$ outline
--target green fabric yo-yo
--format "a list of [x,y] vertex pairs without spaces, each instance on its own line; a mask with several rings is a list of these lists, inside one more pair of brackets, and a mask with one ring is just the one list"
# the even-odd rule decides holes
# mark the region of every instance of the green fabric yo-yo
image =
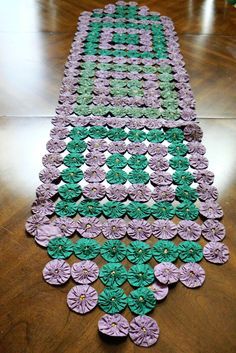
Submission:
[[81,153],[85,151],[87,146],[85,142],[86,141],[82,141],[79,139],[75,139],[71,141],[67,144],[67,150],[72,153]]
[[108,138],[113,141],[118,141],[123,140],[127,138],[127,133],[123,130],[125,129],[119,128],[113,128],[108,131]]
[[190,185],[192,184],[194,180],[194,176],[189,172],[187,172],[177,171],[173,173],[172,177],[174,182],[177,184],[184,185],[182,184]]
[[178,257],[178,247],[172,242],[168,240],[158,240],[154,246],[153,247],[152,252],[153,256],[157,262],[174,262]]
[[157,129],[153,129],[148,132],[147,137],[148,141],[154,143],[159,143],[163,141],[164,141],[165,137],[165,135],[162,130]]
[[168,129],[166,133],[166,140],[171,143],[183,142],[184,138],[184,134],[182,130],[178,128],[171,128],[173,129]]
[[126,247],[124,243],[119,240],[107,240],[102,246],[100,251],[101,255],[107,262],[113,262],[111,263],[120,262],[126,257]]
[[88,135],[88,129],[85,127],[81,127],[77,126],[79,127],[74,127],[71,131],[69,136],[73,139],[85,139]]
[[128,305],[132,313],[139,315],[144,315],[148,313],[155,308],[156,304],[156,300],[154,295],[153,293],[150,289],[143,287],[142,287],[130,292],[128,299]]
[[77,204],[73,202],[63,201],[58,201],[56,204],[55,208],[55,212],[58,216],[63,217],[71,217],[75,215],[76,215],[78,209],[78,205]]
[[128,178],[129,182],[133,184],[145,184],[149,182],[150,177],[148,173],[142,170],[136,169],[137,170],[133,170],[129,173]]
[[123,216],[126,212],[126,207],[123,203],[114,201],[109,201],[104,204],[102,210],[103,208],[103,214],[108,218],[119,218]]
[[71,184],[73,183],[77,183],[83,179],[83,171],[78,168],[74,167],[70,167],[63,170],[62,169],[61,176],[63,181]]
[[157,219],[171,219],[173,218],[175,214],[175,210],[171,203],[166,201],[162,201],[154,204],[151,208],[151,214]]
[[99,277],[101,281],[105,286],[110,287],[117,287],[122,285],[127,279],[127,272],[125,268],[122,264],[116,263],[108,263],[101,267],[101,268],[99,272]]
[[83,165],[85,161],[85,159],[83,155],[78,153],[68,153],[70,154],[66,155],[63,161],[66,166],[69,167],[79,167]]
[[60,195],[62,199],[67,200],[72,200],[77,198],[82,194],[82,190],[80,186],[81,185],[73,184],[67,184],[60,186],[58,190],[59,194]]
[[149,217],[151,212],[150,208],[145,204],[143,204],[139,202],[133,201],[135,202],[130,202],[128,206],[127,207],[127,212],[128,216],[132,219],[140,219]]
[[179,171],[183,171],[187,170],[189,166],[189,162],[187,158],[183,157],[174,157],[170,159],[169,162],[171,168]]
[[148,160],[146,156],[142,155],[133,155],[129,158],[128,163],[129,167],[133,169],[135,169],[142,170],[146,168],[148,164]]
[[191,241],[183,241],[178,245],[179,257],[183,262],[197,262],[201,261],[203,257],[203,253],[202,246],[199,244],[195,242]]
[[109,168],[124,168],[127,164],[127,160],[122,154],[116,153],[107,158],[106,163]]
[[106,127],[102,126],[92,126],[89,130],[89,135],[91,138],[98,139],[102,139],[107,137],[107,132],[108,132]]
[[136,240],[138,241],[135,241],[131,242],[127,248],[127,252],[126,255],[129,261],[136,264],[141,264],[149,261],[152,257],[152,250],[150,246],[146,243]]
[[177,198],[181,201],[183,201],[188,200],[193,202],[197,200],[198,196],[198,194],[196,190],[187,185],[181,185],[177,187],[175,193]]
[[176,216],[184,220],[195,220],[198,216],[199,212],[198,208],[190,201],[186,200],[177,205],[176,210]]
[[137,129],[133,129],[129,131],[128,135],[128,139],[132,142],[143,142],[146,138],[146,133],[144,131]]
[[81,216],[90,217],[96,217],[101,215],[102,211],[102,207],[98,201],[86,200],[82,200],[78,205],[78,211]]
[[109,170],[106,175],[106,179],[109,184],[122,184],[126,183],[128,176],[126,172],[119,168],[114,168],[110,170]]
[[183,156],[188,152],[188,148],[185,144],[177,142],[175,143],[171,143],[168,148],[168,151],[171,155],[176,156]]
[[122,288],[105,288],[103,292],[99,295],[98,302],[99,307],[105,312],[111,314],[119,313],[120,312],[125,309],[125,308],[127,304],[127,297]]
[[79,239],[74,245],[74,252],[75,256],[82,260],[88,260],[96,258],[99,255],[100,251],[100,246],[98,242],[96,240],[92,239],[82,238],[84,239]]
[[142,287],[147,286],[154,282],[154,273],[153,269],[150,265],[146,264],[139,264],[131,266],[128,272],[128,282],[134,287]]
[[65,237],[56,237],[58,238],[54,238],[49,241],[47,249],[49,256],[55,259],[65,259],[69,257],[70,257],[73,252],[74,245],[71,241],[71,240]]

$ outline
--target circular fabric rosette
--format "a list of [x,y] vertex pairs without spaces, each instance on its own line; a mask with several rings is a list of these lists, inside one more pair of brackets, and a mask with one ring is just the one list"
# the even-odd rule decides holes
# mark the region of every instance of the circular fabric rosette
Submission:
[[167,296],[169,292],[169,288],[168,285],[160,283],[161,282],[155,281],[155,282],[147,287],[153,292],[155,297],[157,301],[159,301],[163,300]]
[[79,219],[77,223],[77,230],[80,235],[84,238],[94,238],[98,236],[101,233],[102,229],[102,225],[100,221],[97,218],[93,217],[83,217]]
[[146,240],[151,237],[152,233],[152,228],[151,224],[146,221],[142,219],[133,219],[129,224],[127,230],[127,232],[130,238],[133,239],[142,241]]
[[122,288],[105,288],[101,294],[99,295],[98,302],[99,307],[105,312],[111,314],[115,314],[120,312],[124,310],[127,304],[127,297]]
[[83,194],[86,198],[94,200],[100,200],[104,197],[106,193],[106,189],[105,186],[99,183],[92,183],[90,184],[85,185],[83,190]]
[[194,175],[187,171],[175,171],[172,176],[174,183],[179,184],[177,185],[182,185],[186,184],[187,185],[191,185],[194,181]]
[[138,264],[130,267],[127,278],[128,278],[128,282],[134,287],[144,287],[150,285],[153,281],[154,283],[154,274],[153,270],[151,266],[147,264]]
[[187,263],[180,266],[179,271],[179,279],[186,287],[191,288],[196,288],[202,286],[205,280],[205,272],[204,270],[199,264],[195,263]]
[[[28,218],[25,225],[25,229],[31,236],[35,237],[38,233],[38,231],[39,227],[47,225],[50,225],[50,221],[48,217],[47,216],[43,216],[38,214],[34,214]],[[55,230],[58,231],[58,230],[59,229]]]
[[155,237],[159,239],[167,240],[172,239],[177,235],[177,227],[172,221],[168,220],[156,220],[152,225],[152,232]]
[[188,200],[184,200],[184,201],[177,205],[176,208],[176,216],[184,220],[196,220],[198,216],[199,212],[198,208],[192,202]]
[[72,287],[67,296],[67,303],[69,308],[73,311],[79,314],[86,314],[86,313],[91,311],[97,305],[98,299],[98,294],[96,290],[92,287],[88,285],[79,285]]
[[127,180],[128,176],[127,173],[120,168],[111,168],[106,174],[106,179],[109,184],[125,184]]
[[102,231],[105,238],[110,239],[120,239],[126,236],[126,223],[124,220],[117,218],[114,219],[109,219],[103,224]]
[[127,302],[130,309],[132,313],[139,315],[144,315],[148,313],[154,309],[156,305],[156,300],[154,295],[152,291],[146,287],[142,287],[137,289],[130,292]]
[[98,322],[98,328],[99,332],[107,336],[116,338],[117,337],[125,337],[128,335],[129,331],[129,324],[127,320],[120,314],[116,314],[112,315],[108,314],[106,314],[100,318]]
[[118,287],[120,286],[126,281],[127,277],[127,272],[125,268],[122,264],[118,263],[107,263],[101,267],[99,274],[99,277],[101,281],[105,286],[110,287]]
[[102,207],[99,203],[98,201],[88,200],[84,200],[80,202],[77,207],[79,214],[84,217],[97,217],[101,215],[102,211]]
[[198,262],[202,260],[203,256],[202,246],[199,244],[195,242],[191,241],[182,241],[178,246],[179,258],[184,262]]
[[157,262],[173,262],[177,260],[179,253],[178,248],[172,241],[166,240],[158,240],[154,246],[153,245],[152,252],[153,256]]
[[225,236],[225,229],[224,225],[217,220],[206,220],[202,225],[201,227],[202,235],[205,239],[211,242],[215,242],[223,240]]
[[183,240],[192,241],[196,241],[200,238],[201,234],[201,226],[195,222],[190,220],[183,220],[179,222],[178,227],[178,234]]
[[170,202],[162,201],[163,202],[158,202],[154,204],[151,208],[151,212],[154,218],[159,219],[171,219],[174,217],[175,213],[175,209]]
[[77,226],[76,222],[72,219],[68,217],[61,217],[54,219],[52,224],[58,227],[64,236],[69,237],[73,235],[75,233]]
[[125,215],[126,211],[126,207],[123,203],[115,201],[108,201],[103,205],[102,209],[105,216],[105,217],[115,219],[119,218]]
[[127,197],[128,193],[127,189],[124,185],[120,184],[114,184],[116,185],[111,185],[107,188],[106,193],[107,198],[112,201],[124,201]]
[[71,275],[71,271],[70,266],[68,263],[61,259],[55,259],[50,261],[45,265],[45,266],[43,270],[43,277],[46,282],[52,285],[61,285],[67,282],[69,279]]
[[121,154],[115,153],[107,158],[106,163],[109,168],[123,168],[127,165],[127,161],[125,157]]
[[145,243],[141,241],[132,241],[128,246],[126,255],[128,259],[131,263],[140,264],[147,262],[152,258],[152,250],[149,244]]
[[77,199],[81,196],[82,192],[82,190],[80,186],[76,184],[65,184],[61,186],[60,186],[58,190],[58,192],[62,199],[67,201],[71,201]]
[[55,210],[56,215],[60,216],[61,217],[72,217],[76,215],[77,214],[78,206],[75,202],[63,201],[59,201],[56,203]]
[[75,256],[82,260],[90,260],[95,258],[99,255],[100,251],[100,245],[96,240],[92,239],[79,239],[74,245],[74,252]]
[[80,167],[84,164],[85,160],[85,159],[82,154],[76,153],[70,153],[65,156],[63,160],[63,163],[68,167]]
[[150,317],[149,317],[145,315],[141,315],[136,317],[130,322],[129,333],[129,335],[132,341],[138,346],[145,347],[149,347],[155,344],[157,341],[159,337],[159,331],[160,333],[159,327],[156,321]]
[[102,246],[100,250],[100,253],[103,258],[108,262],[113,262],[111,263],[117,262],[121,262],[126,256],[126,247],[124,243],[123,243],[119,240],[107,240]]
[[59,227],[56,226],[51,224],[38,225],[35,231],[35,238],[36,243],[43,247],[47,247],[50,240],[55,238],[62,237],[62,233]]
[[130,218],[137,219],[141,219],[149,217],[151,213],[151,209],[145,204],[139,202],[133,201],[132,203],[131,201],[127,207],[127,213]]
[[72,254],[74,250],[74,245],[71,241],[71,240],[65,237],[59,237],[61,238],[56,237],[58,238],[54,238],[49,241],[47,249],[49,256],[56,259],[64,259],[69,258]]
[[168,142],[173,143],[179,142],[183,142],[184,138],[184,132],[179,128],[171,128],[173,129],[169,129],[166,131],[165,138]]
[[151,195],[151,191],[146,185],[138,184],[133,184],[135,185],[131,185],[128,189],[128,192],[130,199],[134,201],[145,202],[149,200],[150,200],[152,193]]
[[157,264],[154,268],[154,274],[157,280],[162,284],[167,285],[176,283],[179,279],[179,270],[173,263],[169,262],[163,262],[159,264]]
[[67,183],[71,183],[69,184],[75,183],[75,184],[79,182],[83,179],[83,173],[79,168],[75,167],[68,167],[70,168],[63,169],[61,173],[61,177],[64,182]]
[[92,261],[88,260],[84,260],[84,261],[74,263],[71,268],[71,275],[74,281],[79,284],[89,284],[94,282],[97,280],[99,273],[99,267]]
[[128,166],[132,169],[144,170],[146,168],[148,164],[148,160],[146,156],[142,155],[132,155],[128,160]]
[[210,242],[205,245],[203,250],[204,258],[208,261],[215,264],[222,264],[226,263],[229,259],[229,250],[227,246],[223,243],[217,242],[211,241],[213,242]]

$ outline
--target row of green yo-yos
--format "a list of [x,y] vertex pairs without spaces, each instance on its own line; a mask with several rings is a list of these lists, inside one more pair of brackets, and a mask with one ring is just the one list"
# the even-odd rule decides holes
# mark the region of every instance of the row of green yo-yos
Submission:
[[86,199],[78,203],[66,201],[59,201],[56,203],[55,212],[58,216],[63,217],[69,216],[74,217],[78,212],[81,216],[88,217],[97,217],[103,215],[108,218],[120,218],[128,215],[130,218],[139,219],[147,218],[151,216],[157,219],[172,219],[175,215],[181,219],[192,220],[196,220],[199,214],[199,210],[194,203],[186,199],[175,207],[170,203],[172,202],[163,201],[155,203],[150,207],[143,203],[134,201],[130,202],[127,206],[124,203],[116,201],[109,201],[103,204],[102,205],[99,201]]
[[[175,149],[183,151],[184,155],[187,151],[187,147],[182,143],[184,139],[184,134],[182,130],[178,128],[169,129],[165,132],[160,129],[153,129],[147,132],[139,129],[131,129],[127,132],[121,128],[111,128],[109,129],[103,126],[93,126],[89,128],[87,127],[75,127],[71,130],[69,135],[71,139],[76,140],[83,140],[89,137],[95,139],[101,139],[108,138],[113,141],[118,141],[127,139],[133,142],[141,142],[147,140],[154,143],[160,143],[165,140],[172,144],[173,144],[173,148],[170,148],[170,153],[175,151]],[[81,152],[85,151],[85,146],[81,144]],[[179,142],[184,146],[178,146]]]
[[126,257],[131,263],[140,264],[150,261],[152,257],[158,262],[174,262],[179,258],[184,262],[198,262],[202,260],[203,256],[202,246],[196,242],[190,241],[182,241],[178,246],[173,242],[169,240],[158,240],[153,247],[146,243],[139,241],[133,241],[127,246],[119,240],[107,240],[102,246],[94,239],[83,238],[74,243],[69,239],[65,237],[57,237],[50,240],[47,249],[49,256],[56,259],[64,259],[68,258],[73,254],[81,260],[90,260],[96,258],[99,254],[107,261],[111,263],[117,263],[123,261]]

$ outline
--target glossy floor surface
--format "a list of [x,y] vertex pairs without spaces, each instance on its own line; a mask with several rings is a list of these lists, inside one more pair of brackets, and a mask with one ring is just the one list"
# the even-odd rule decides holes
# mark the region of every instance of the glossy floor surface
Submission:
[[[25,235],[24,224],[30,213],[30,206],[34,198],[35,189],[39,183],[38,176],[50,128],[50,118],[54,113],[64,65],[76,27],[77,17],[81,11],[104,6],[106,1],[64,0],[9,0],[0,2],[0,44],[1,48],[0,65],[0,197],[0,244],[1,248],[0,267],[0,353],[95,353],[141,352],[146,350],[135,346],[128,340],[119,344],[102,340],[97,333],[97,322],[102,313],[97,309],[83,318],[69,311],[65,302],[66,295],[72,283],[58,289],[46,285],[41,278],[41,271],[48,258],[46,252],[35,245],[31,238]],[[207,281],[200,290],[189,290],[180,285],[172,289],[168,298],[152,313],[162,329],[158,345],[148,349],[148,352],[175,353],[236,353],[236,290],[235,286],[236,262],[235,212],[236,194],[236,122],[235,118],[236,104],[235,94],[236,90],[235,64],[236,58],[236,9],[221,0],[210,0],[148,1],[144,3],[152,9],[172,18],[175,23],[186,65],[197,102],[197,111],[203,131],[210,171],[214,171],[220,195],[220,202],[225,212],[224,223],[227,229],[226,243],[231,251],[231,259],[224,267],[203,263],[207,274]],[[131,320],[131,315],[127,310],[124,315]]]

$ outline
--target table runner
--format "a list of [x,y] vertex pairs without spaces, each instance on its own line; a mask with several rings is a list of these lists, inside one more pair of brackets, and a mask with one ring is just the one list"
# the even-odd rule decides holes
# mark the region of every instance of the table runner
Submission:
[[[68,292],[67,305],[75,313],[83,315],[98,306],[101,311],[98,329],[101,334],[115,339],[128,336],[135,344],[145,347],[153,345],[158,339],[160,330],[157,323],[150,315],[166,296],[173,285],[179,282],[189,288],[198,288],[205,282],[205,270],[199,262],[206,260],[215,264],[225,263],[229,257],[228,247],[222,243],[226,230],[220,220],[224,214],[217,201],[218,192],[214,184],[214,174],[208,170],[205,146],[201,143],[203,133],[196,120],[195,103],[174,27],[170,19],[134,2],[118,2],[90,12],[83,12],[79,18],[77,29],[66,64],[57,107],[47,147],[48,153],[42,158],[43,168],[39,175],[41,183],[36,191],[36,199],[32,206],[32,214],[26,222],[26,231],[34,237],[35,242],[47,251],[51,259],[43,268],[43,277],[48,284],[59,286],[69,281],[74,284]],[[135,315],[130,324],[122,313],[126,307]],[[105,286],[101,293],[95,290],[97,280]],[[128,282],[131,288],[128,294],[121,286]],[[97,260],[102,258],[104,264],[99,268]],[[72,257],[74,262],[71,266],[66,260]]]

